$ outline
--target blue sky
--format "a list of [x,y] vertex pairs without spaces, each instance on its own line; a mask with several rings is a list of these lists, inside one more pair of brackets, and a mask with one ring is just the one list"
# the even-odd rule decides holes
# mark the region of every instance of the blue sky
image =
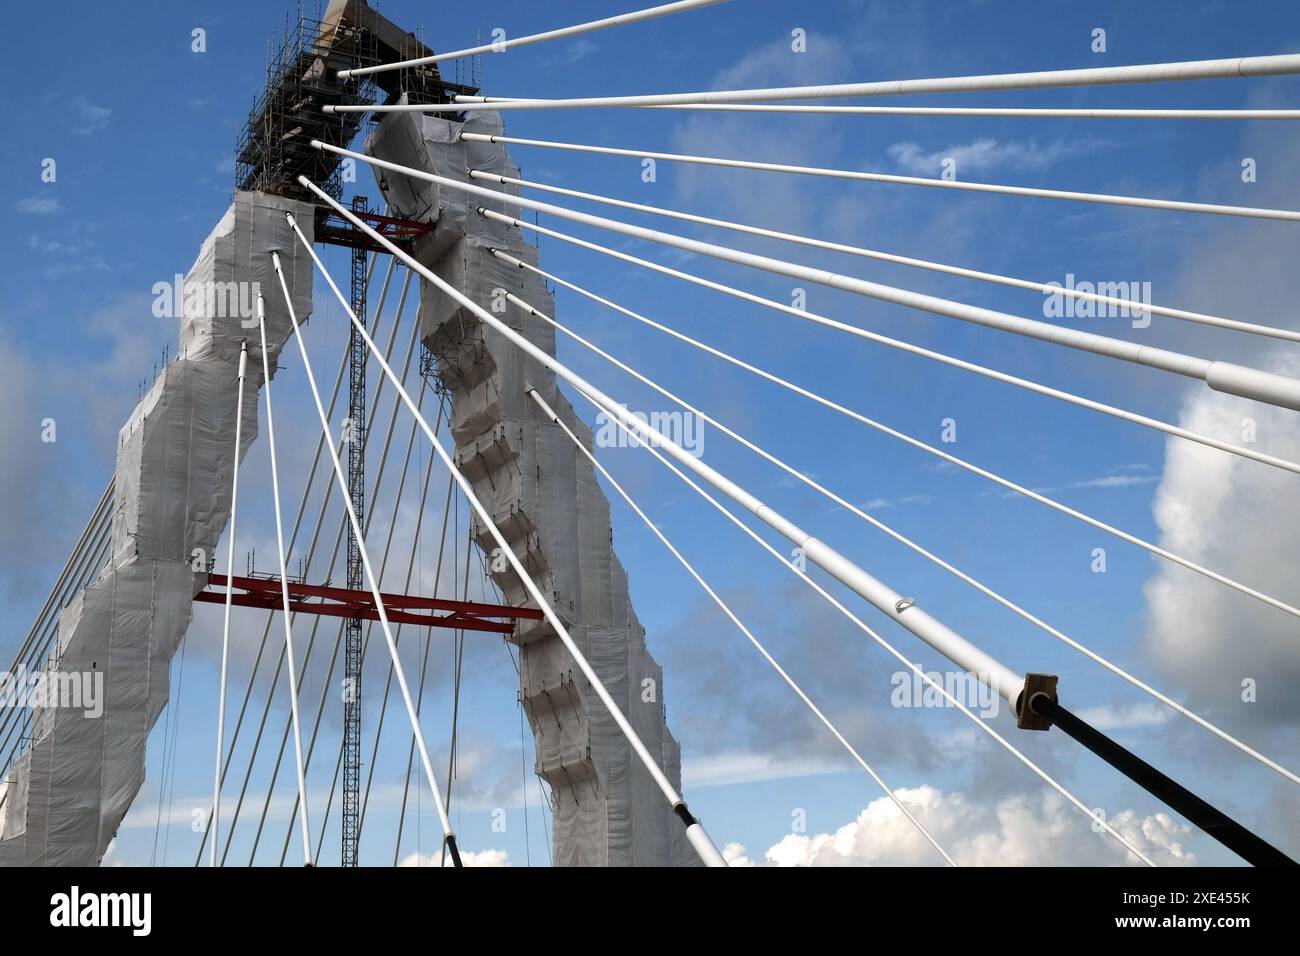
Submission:
[[[0,634],[0,650],[15,649],[112,469],[115,436],[176,330],[150,314],[151,286],[185,270],[232,195],[234,138],[264,77],[266,37],[284,25],[278,5],[233,2],[210,8],[143,2],[130,19],[97,3],[27,8],[21,44],[9,44],[11,133],[0,146],[8,228],[0,238],[5,502],[0,581],[14,626]],[[1296,764],[1300,710],[1288,694],[1300,672],[1293,620],[1199,581],[1172,575],[1147,554],[718,363],[563,291],[558,318],[907,535],[1285,764]],[[955,453],[1150,540],[1186,547],[1218,569],[1295,603],[1296,481],[1171,445],[1161,435],[770,313],[543,238],[542,267],[932,443],[946,418],[957,419]],[[1095,66],[1292,52],[1300,41],[1300,9],[1289,3],[769,2],[738,0],[715,9],[481,59],[481,82],[489,95],[559,96],[833,82]],[[1032,279],[1150,282],[1156,303],[1296,328],[1295,225],[658,164],[656,183],[642,182],[640,161],[516,147],[524,178]],[[932,176],[953,155],[962,179],[1249,205],[1291,206],[1300,141],[1289,124],[896,117],[733,116],[665,111],[553,111],[505,114],[510,135]],[[958,841],[986,829],[1007,855],[969,858],[1011,862],[1024,833],[1046,836],[1061,862],[1113,862],[1083,818],[1041,802],[1037,780],[950,710],[893,710],[886,702],[895,665],[638,449],[604,449],[602,460],[895,787],[932,788],[936,816]],[[623,504],[613,503],[615,538],[652,651],[664,666],[668,715],[685,753],[687,798],[720,843],[740,843],[759,862],[803,810],[809,835],[836,833],[879,797]],[[1017,669],[1061,673],[1063,698],[1078,710],[1101,708],[1118,738],[1293,852],[1297,803],[1290,785],[932,566],[713,432],[706,432],[705,458]],[[1168,376],[811,286],[808,309],[1234,441],[1241,416],[1258,416],[1261,449],[1300,456],[1295,422]],[[515,865],[547,858],[537,787],[529,774],[526,836],[515,676],[499,641],[469,639],[461,710],[463,800],[453,815],[465,848],[504,851]],[[170,716],[176,748],[154,733],[147,783],[113,853],[119,862],[157,862],[190,863],[196,850],[188,814],[209,792],[220,609],[198,609]],[[1295,107],[1294,78],[970,95],[961,105]],[[388,0],[381,11],[442,50],[469,45],[501,25],[513,36],[612,13],[609,3],[433,5]],[[663,228],[1030,317],[1042,317],[1041,295],[630,216]],[[1003,715],[994,724],[1093,806],[1146,819],[1161,807],[1056,734],[1027,735]],[[1144,330],[1117,319],[1077,320],[1075,326],[1205,356],[1292,369],[1289,349],[1157,318]],[[546,224],[786,302],[793,282],[550,221]],[[315,435],[299,361],[287,352],[276,395],[285,474],[303,475]],[[364,859],[386,861],[407,740],[392,732],[376,764],[376,831]],[[571,343],[561,342],[560,359],[635,409],[662,409],[665,400]],[[320,282],[308,339],[320,380],[336,369],[347,321]],[[274,564],[273,525],[266,497],[242,510],[236,567],[256,544],[260,571]],[[442,754],[448,732],[448,638],[437,636],[426,733]],[[242,689],[264,618],[242,615],[233,686]],[[339,720],[329,708],[313,790],[328,793]],[[864,612],[902,651],[930,668],[944,665],[913,637]],[[1169,831],[1201,863],[1233,862],[1213,841],[1172,827]],[[263,442],[249,454],[249,487],[268,486]],[[436,822],[423,799],[418,848],[436,848]],[[273,800],[269,827],[278,856],[288,810]],[[889,848],[905,837],[876,830],[879,807],[860,826]],[[446,478],[434,468],[429,520],[436,522]],[[367,682],[381,687],[386,663],[377,644]],[[1259,680],[1259,701],[1240,702],[1243,678]],[[259,763],[249,793],[264,793],[270,764]],[[428,580],[437,542],[425,542],[419,571]],[[58,442],[39,442],[44,417],[58,421]],[[791,29],[808,31],[807,53],[790,51]],[[1093,28],[1107,30],[1107,53],[1090,51]],[[207,30],[207,52],[190,52],[193,28]],[[1244,157],[1257,160],[1258,182],[1241,182]],[[77,70],[50,67],[64,58],[76,37]],[[57,183],[40,181],[44,158],[57,160]],[[1094,548],[1106,548],[1107,572],[1091,571]],[[492,830],[492,808],[506,808],[506,832]],[[325,259],[341,278],[347,260],[331,249]],[[291,797],[292,782],[282,774],[275,798]],[[159,827],[158,806],[170,806],[173,826]]]

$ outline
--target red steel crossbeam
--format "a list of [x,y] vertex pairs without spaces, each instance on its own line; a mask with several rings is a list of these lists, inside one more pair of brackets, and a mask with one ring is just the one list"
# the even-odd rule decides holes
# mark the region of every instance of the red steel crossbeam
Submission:
[[[516,620],[538,620],[544,616],[539,609],[386,593],[380,593],[388,620],[395,623],[510,634]],[[289,610],[293,612],[353,619],[379,620],[378,612],[372,592],[291,582],[287,585],[290,597]],[[272,610],[283,610],[280,579],[232,576],[229,580],[236,591],[231,596],[231,605]],[[193,600],[204,603],[225,604],[226,575],[209,574],[208,587],[197,594]],[[449,613],[439,615],[415,611],[445,611]]]
[[[315,226],[315,241],[323,243],[383,252],[389,251],[372,239],[363,231],[354,227],[351,223],[331,211],[322,208],[319,212]],[[408,220],[367,212],[357,212],[358,216],[386,238],[400,245],[410,242],[419,236],[432,231],[432,223]]]

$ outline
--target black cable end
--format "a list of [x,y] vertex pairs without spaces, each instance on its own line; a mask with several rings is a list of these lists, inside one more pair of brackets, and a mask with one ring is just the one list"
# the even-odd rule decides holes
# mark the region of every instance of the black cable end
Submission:
[[1029,697],[1029,708],[1165,804],[1252,865],[1274,867],[1296,867],[1297,863],[1244,826],[1164,774],[1068,710],[1046,693],[1039,692]]
[[680,802],[674,805],[673,810],[674,814],[683,822],[684,826],[688,828],[697,824],[697,820],[692,815],[684,802]]
[[463,863],[460,856],[454,834],[448,834],[445,838],[445,844],[451,856],[454,867],[459,868],[463,867]]

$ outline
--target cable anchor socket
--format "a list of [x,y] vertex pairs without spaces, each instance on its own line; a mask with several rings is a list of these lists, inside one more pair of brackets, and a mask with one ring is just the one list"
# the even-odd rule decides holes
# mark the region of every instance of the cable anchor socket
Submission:
[[1017,724],[1020,729],[1046,731],[1051,728],[1051,720],[1035,711],[1031,703],[1038,694],[1047,695],[1054,703],[1057,699],[1057,689],[1058,675],[1027,673],[1025,677],[1025,683],[1016,703]]

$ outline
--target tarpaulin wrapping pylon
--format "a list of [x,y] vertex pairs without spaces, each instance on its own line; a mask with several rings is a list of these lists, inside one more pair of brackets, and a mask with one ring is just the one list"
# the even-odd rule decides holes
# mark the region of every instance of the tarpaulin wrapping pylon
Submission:
[[[628,593],[627,576],[612,547],[609,506],[592,469],[561,429],[546,420],[524,392],[533,386],[590,447],[592,435],[557,389],[555,376],[428,281],[421,281],[421,335],[437,357],[439,377],[452,394],[452,427],[458,464],[523,564],[570,628],[570,633],[675,788],[680,786],[680,750],[665,721],[662,670],[649,652]],[[515,634],[521,655],[520,693],[535,737],[536,767],[552,790],[555,862],[560,865],[690,865],[698,862],[663,796],[547,622],[525,622]],[[416,242],[413,252],[422,264],[550,354],[556,350],[553,328],[505,302],[506,291],[553,315],[554,300],[539,278],[491,256],[493,247],[534,264],[538,253],[517,231],[477,214],[479,204],[515,215],[518,210],[397,174],[383,172],[376,177],[394,216],[436,223],[433,231]],[[500,144],[459,141],[459,131],[501,132],[500,117],[484,111],[462,123],[412,113],[388,114],[367,143],[367,152],[391,162],[462,180],[471,168],[517,177],[518,170]],[[529,595],[506,561],[488,563],[508,605],[526,604]],[[496,545],[487,531],[475,524],[475,540],[489,554]]]
[[[101,860],[144,780],[146,739],[168,701],[170,661],[191,621],[194,595],[206,586],[208,568],[230,513],[240,341],[256,342],[255,298],[263,289],[271,367],[292,330],[282,295],[269,293],[277,287],[269,251],[280,249],[296,310],[305,317],[312,309],[312,265],[286,223],[285,211],[294,213],[310,230],[312,206],[255,192],[240,192],[204,244],[179,289],[170,289],[158,304],[180,304],[178,358],[166,365],[119,433],[109,560],[96,579],[59,616],[57,641],[45,666],[61,674],[103,674],[103,713],[95,717],[74,706],[34,707],[30,745],[11,767],[0,825],[0,865],[95,865]],[[261,363],[250,363],[245,387],[241,458],[257,436]]]

